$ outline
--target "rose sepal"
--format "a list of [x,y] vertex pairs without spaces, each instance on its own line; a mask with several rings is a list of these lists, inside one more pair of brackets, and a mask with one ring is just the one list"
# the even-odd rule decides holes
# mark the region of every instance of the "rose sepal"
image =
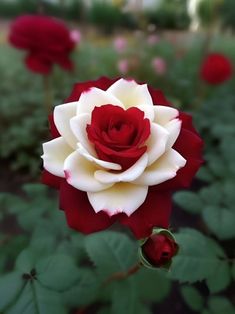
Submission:
[[[151,263],[145,255],[143,250],[143,246],[147,241],[150,238],[148,237],[147,237],[140,240],[139,241],[139,248],[138,252],[140,261],[141,264],[147,268],[154,270],[161,268],[165,269],[165,270],[169,271],[172,264],[172,259],[163,265],[159,266],[156,266],[152,264]],[[173,240],[177,245],[177,248],[175,253],[174,256],[175,256],[178,254],[179,248],[178,244],[177,244],[176,239],[172,232],[170,230],[162,228],[154,227],[156,228],[153,228],[151,236],[158,234],[162,234]]]

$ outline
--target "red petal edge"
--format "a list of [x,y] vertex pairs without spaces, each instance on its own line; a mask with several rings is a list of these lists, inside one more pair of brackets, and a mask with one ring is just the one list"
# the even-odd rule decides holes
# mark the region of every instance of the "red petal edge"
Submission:
[[171,212],[172,206],[171,193],[165,192],[149,191],[146,199],[144,203],[129,217],[123,214],[120,218],[120,222],[130,228],[136,238],[139,239],[150,236],[152,232],[153,227],[157,227],[168,228],[169,226],[169,220]]
[[100,231],[107,228],[113,224],[115,218],[113,217],[110,218],[106,213],[102,211],[98,213],[95,212],[88,200],[86,191],[85,193],[75,188],[70,185],[64,180],[61,184],[60,189],[60,208],[65,211],[67,222],[70,227],[85,234],[87,234],[95,232]]

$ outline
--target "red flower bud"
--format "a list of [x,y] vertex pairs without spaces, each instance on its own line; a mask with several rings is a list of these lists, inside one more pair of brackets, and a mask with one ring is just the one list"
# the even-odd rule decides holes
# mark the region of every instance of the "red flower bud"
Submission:
[[160,267],[169,266],[170,263],[174,255],[175,256],[176,255],[178,250],[178,246],[174,239],[171,235],[167,233],[169,231],[163,232],[165,231],[160,231],[160,233],[154,233],[146,240],[142,246],[142,254],[144,258],[151,266],[156,267]]

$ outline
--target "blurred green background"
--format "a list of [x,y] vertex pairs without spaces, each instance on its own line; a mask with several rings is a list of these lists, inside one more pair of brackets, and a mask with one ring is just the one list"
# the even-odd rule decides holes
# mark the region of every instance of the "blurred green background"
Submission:
[[[110,77],[133,77],[138,81],[147,83],[158,89],[162,89],[167,97],[175,106],[192,114],[197,128],[205,141],[205,164],[198,174],[191,190],[175,193],[175,207],[172,219],[172,226],[179,234],[179,241],[189,249],[182,262],[177,261],[171,275],[159,274],[152,278],[148,273],[140,283],[151,281],[151,289],[156,291],[147,302],[149,313],[140,309],[133,312],[117,310],[111,313],[124,314],[134,313],[187,314],[193,313],[210,314],[235,314],[235,200],[234,196],[235,184],[235,81],[234,76],[228,81],[215,87],[202,82],[199,76],[200,66],[204,56],[210,52],[219,52],[230,58],[231,62],[235,63],[235,0],[229,0],[157,0],[93,0],[49,0],[45,1],[27,0],[0,0],[0,156],[1,160],[0,195],[0,277],[13,270],[18,255],[27,248],[41,246],[43,241],[43,252],[50,250],[57,253],[68,255],[79,264],[84,257],[83,237],[67,229],[62,213],[57,212],[56,196],[48,189],[38,184],[41,170],[42,145],[49,137],[42,75],[33,74],[26,69],[23,61],[25,53],[11,48],[7,41],[10,22],[17,16],[27,13],[43,13],[63,19],[71,30],[77,34],[79,42],[71,57],[75,63],[75,71],[68,73],[55,66],[50,79],[50,86],[53,99],[52,107],[62,103],[69,94],[74,83],[80,81],[92,80],[104,75]],[[100,305],[107,302],[106,298],[96,300],[96,291],[88,290],[94,297],[85,299],[84,303],[67,298],[65,303],[67,311],[85,306],[83,313],[110,313],[100,311]],[[195,236],[199,242],[189,243],[180,232],[187,227],[190,236]],[[206,245],[218,248],[209,255]],[[2,313],[21,314],[20,310],[4,311]],[[194,269],[192,265],[192,258],[199,260]],[[193,229],[197,229],[203,238],[199,238]],[[94,281],[90,285],[94,287]]]

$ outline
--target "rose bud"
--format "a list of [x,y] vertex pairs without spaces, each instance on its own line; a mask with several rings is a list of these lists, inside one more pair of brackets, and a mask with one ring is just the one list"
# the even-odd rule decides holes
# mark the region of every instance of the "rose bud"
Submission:
[[140,253],[141,259],[144,265],[148,267],[153,268],[163,267],[169,269],[173,257],[177,254],[178,250],[178,245],[175,240],[172,234],[168,230],[164,229],[155,229],[150,237],[145,240],[140,249]]

